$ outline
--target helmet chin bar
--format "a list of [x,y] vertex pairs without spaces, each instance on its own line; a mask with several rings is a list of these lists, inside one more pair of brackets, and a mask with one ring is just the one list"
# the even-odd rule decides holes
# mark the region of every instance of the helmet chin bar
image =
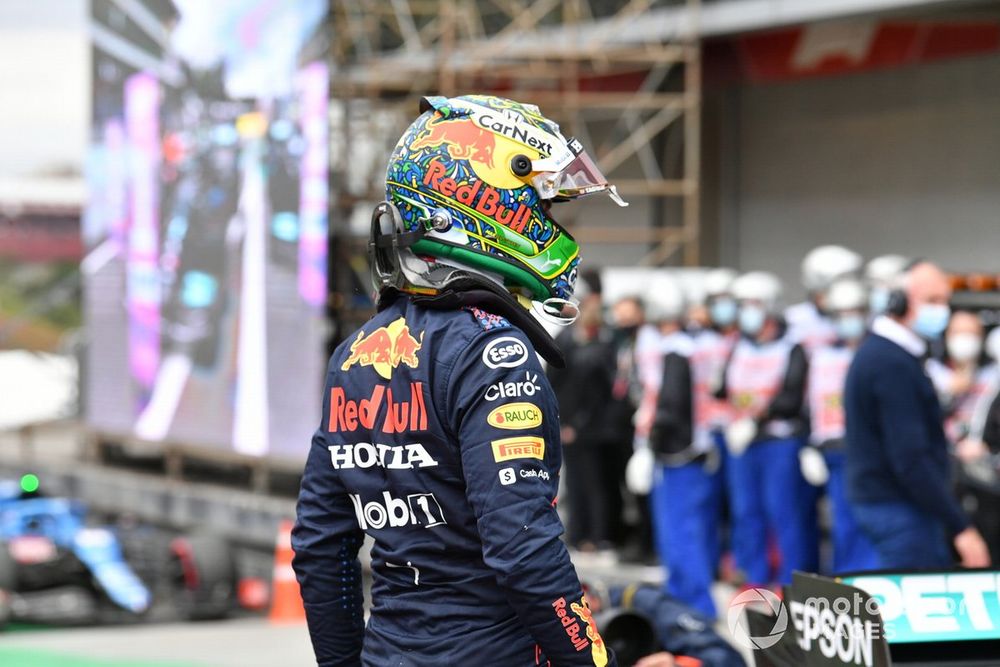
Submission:
[[423,259],[412,252],[412,246],[427,234],[425,229],[402,233],[403,222],[398,210],[392,203],[385,201],[378,204],[373,211],[370,237],[368,248],[374,286],[377,292],[387,288],[403,289],[408,285],[435,290],[446,289],[449,284],[461,279],[470,279],[490,282],[502,289],[507,289],[501,276],[482,269],[472,269],[455,260]]
[[380,202],[373,210],[371,221],[371,232],[369,238],[368,251],[371,268],[373,285],[377,292],[389,287],[399,288],[403,282],[399,256],[398,230],[403,226],[398,210],[388,202]]

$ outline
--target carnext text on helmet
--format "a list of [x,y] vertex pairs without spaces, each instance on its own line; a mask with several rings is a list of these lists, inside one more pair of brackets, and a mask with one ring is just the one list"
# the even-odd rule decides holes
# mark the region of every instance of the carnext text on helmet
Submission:
[[476,118],[484,128],[489,129],[534,148],[547,157],[552,154],[552,148],[551,143],[541,141],[534,137],[529,135],[528,131],[524,128],[520,128],[513,124],[508,124],[501,120],[494,120],[492,116],[488,115],[484,115],[480,118]]

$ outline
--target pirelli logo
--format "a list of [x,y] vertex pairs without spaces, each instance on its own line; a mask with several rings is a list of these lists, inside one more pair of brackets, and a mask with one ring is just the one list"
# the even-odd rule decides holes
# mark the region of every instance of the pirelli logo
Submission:
[[530,436],[519,436],[492,441],[492,448],[495,461],[498,463],[516,459],[536,459],[540,460],[544,459],[545,444],[543,438]]

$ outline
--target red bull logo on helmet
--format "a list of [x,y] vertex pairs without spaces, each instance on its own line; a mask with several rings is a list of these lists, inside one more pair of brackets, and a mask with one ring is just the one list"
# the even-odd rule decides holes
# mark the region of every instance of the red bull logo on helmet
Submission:
[[365,336],[364,331],[359,332],[350,349],[350,354],[341,366],[341,370],[346,371],[356,364],[373,367],[379,376],[387,380],[391,379],[392,371],[402,364],[416,369],[419,364],[417,353],[422,347],[423,331],[418,339],[412,336],[404,318],[399,318],[385,327],[380,328]]
[[432,160],[423,179],[423,184],[447,197],[452,198],[485,216],[519,233],[524,233],[533,213],[531,207],[523,204],[507,205],[503,203],[503,197],[500,191],[480,180],[464,183],[447,176],[447,167],[438,160]]
[[495,148],[495,138],[492,132],[477,126],[472,120],[467,118],[453,119],[435,118],[428,122],[425,132],[410,145],[412,149],[436,148],[446,144],[449,155],[453,158],[480,162],[493,168],[493,152]]

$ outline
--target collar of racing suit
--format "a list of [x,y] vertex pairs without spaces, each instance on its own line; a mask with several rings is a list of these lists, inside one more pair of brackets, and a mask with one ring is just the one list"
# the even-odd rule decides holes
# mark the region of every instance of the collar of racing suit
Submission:
[[504,317],[525,333],[537,351],[548,363],[557,368],[565,368],[565,357],[545,328],[507,292],[501,293],[501,289],[474,279],[466,278],[451,281],[446,287],[428,295],[405,293],[395,289],[386,289],[379,295],[378,310],[382,310],[390,305],[395,299],[405,294],[416,304],[435,310],[454,310],[468,306],[480,307],[493,314]]

